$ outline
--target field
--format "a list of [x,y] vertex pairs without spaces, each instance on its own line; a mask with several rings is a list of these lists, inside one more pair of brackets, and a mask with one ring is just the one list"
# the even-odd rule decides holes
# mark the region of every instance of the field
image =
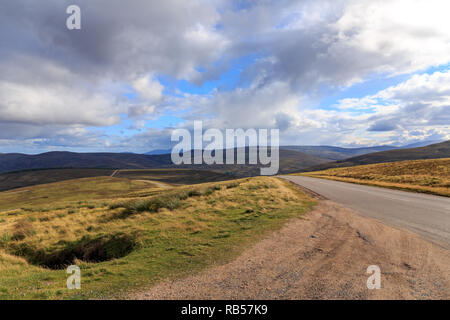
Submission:
[[[300,217],[315,204],[312,200],[286,182],[276,178],[263,177],[199,184],[192,186],[179,186],[160,188],[150,182],[108,177],[96,177],[72,180],[8,191],[0,193],[0,299],[65,299],[118,298],[126,296],[129,292],[169,278],[177,278],[200,270],[210,265],[228,262],[250,245],[272,230],[278,229],[289,219]],[[67,290],[65,266],[76,263],[81,269],[82,290]]]
[[403,190],[427,193],[445,196],[450,196],[450,157],[443,159],[421,160],[415,160],[385,163],[339,168],[303,173],[301,175],[362,184],[384,187]]

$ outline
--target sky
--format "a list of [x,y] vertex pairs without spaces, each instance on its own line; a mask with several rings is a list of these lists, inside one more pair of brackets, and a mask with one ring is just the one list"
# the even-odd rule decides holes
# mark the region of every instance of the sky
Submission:
[[[32,154],[51,151],[100,152],[142,152],[170,148],[171,131],[177,128],[191,129],[195,120],[202,120],[204,129],[263,128],[280,130],[281,145],[333,145],[347,147],[370,146],[383,144],[400,145],[428,140],[450,140],[450,2],[446,0],[304,0],[298,1],[276,0],[192,0],[188,1],[108,0],[1,0],[0,5],[0,153],[17,152]],[[74,4],[81,8],[81,30],[67,30],[67,7]]]

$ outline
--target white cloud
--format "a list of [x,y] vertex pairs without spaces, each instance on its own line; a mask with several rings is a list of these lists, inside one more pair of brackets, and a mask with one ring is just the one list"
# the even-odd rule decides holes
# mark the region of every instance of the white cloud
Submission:
[[361,62],[374,71],[384,71],[392,74],[407,73],[450,62],[450,21],[447,14],[450,9],[450,2],[443,0],[417,0],[413,2],[406,0],[383,1],[357,0],[352,0],[346,8],[342,17],[332,26],[339,36],[329,50],[339,53],[345,50],[349,53],[355,49],[355,54],[362,58],[367,57]]
[[437,72],[430,74],[414,75],[408,80],[383,90],[374,95],[364,97],[360,99],[347,99],[341,100],[337,107],[345,110],[350,104],[351,110],[370,109],[366,115],[363,123],[356,118],[353,118],[353,122],[366,127],[367,131],[380,132],[389,132],[389,140],[396,140],[393,136],[397,136],[397,141],[417,140],[419,136],[423,139],[450,139],[450,70],[445,72]]
[[145,100],[150,103],[157,103],[162,99],[163,95],[163,91],[164,87],[156,80],[151,76],[145,76],[137,79],[132,83],[133,88],[137,91],[137,93],[141,99]]
[[[83,13],[83,29],[79,32],[69,32],[64,27],[65,2],[52,0],[41,3],[23,0],[1,2],[0,10],[0,139],[17,143],[47,145],[106,145],[110,148],[145,148],[145,139],[161,146],[166,131],[145,130],[145,122],[171,111],[185,120],[206,119],[207,125],[220,128],[235,127],[281,127],[285,142],[309,144],[372,144],[381,141],[398,142],[429,137],[449,138],[450,72],[415,75],[403,83],[362,98],[349,97],[340,101],[331,111],[314,108],[324,92],[331,93],[371,77],[413,73],[450,62],[450,35],[449,2],[444,0],[400,0],[382,1],[362,0],[246,1],[242,2],[194,0],[190,1],[165,0],[161,1],[130,0],[126,5],[120,0],[108,0],[108,6],[87,0],[78,1]],[[157,76],[163,75],[197,84],[213,79],[217,80],[230,67],[230,61],[251,54],[259,58],[242,72],[242,86],[228,91],[217,88],[207,95],[183,94],[167,95]],[[141,130],[134,140],[116,133],[103,135],[101,129],[94,135],[87,129],[121,123],[124,114],[128,116],[126,127]],[[123,97],[127,87],[134,89],[137,97],[131,101]],[[13,139],[12,132],[20,133],[21,139]]]
[[430,101],[437,105],[443,102],[447,105],[449,105],[450,91],[450,71],[444,72],[436,72],[432,74],[413,75],[410,79],[395,86],[386,89],[377,94],[379,98],[405,102],[426,102]]
[[104,93],[96,92],[91,92],[77,88],[71,88],[64,86],[55,84],[51,86],[43,85],[30,86],[17,83],[5,82],[0,81],[0,123],[9,122],[46,125],[44,124],[79,124],[95,126],[103,126],[118,123],[120,119],[115,115],[118,109],[112,97]]

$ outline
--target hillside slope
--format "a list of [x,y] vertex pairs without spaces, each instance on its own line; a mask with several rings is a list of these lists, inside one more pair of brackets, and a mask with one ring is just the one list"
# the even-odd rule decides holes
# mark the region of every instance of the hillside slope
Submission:
[[347,158],[366,154],[383,151],[392,150],[398,147],[388,146],[362,147],[360,148],[346,148],[331,146],[284,146],[280,149],[299,151],[313,156],[332,161],[339,160],[347,159]]
[[[195,273],[210,266],[227,263],[258,241],[294,218],[299,218],[314,206],[314,201],[288,183],[276,178],[261,177],[180,187],[159,188],[147,182],[107,177],[96,177],[59,182],[44,186],[36,186],[10,192],[0,192],[0,299],[100,299],[123,298],[129,291],[153,284],[163,279],[178,278]],[[78,290],[65,290],[66,274],[63,269],[76,262],[82,270],[82,288]]]
[[136,154],[114,153],[84,153],[62,152],[50,152],[36,155],[16,154],[0,154],[0,172],[6,172],[31,169],[58,168],[126,168],[133,169],[154,168],[171,164],[170,155],[157,155],[151,156]]
[[[130,169],[182,168],[191,169],[201,169],[214,170],[233,174],[238,177],[259,175],[259,165],[187,165],[177,166],[172,163],[171,154],[155,155],[149,155],[125,153],[84,153],[62,152],[50,152],[36,155],[14,154],[0,154],[0,173],[24,170],[37,169],[64,168]],[[282,149],[280,152],[280,173],[286,173],[295,172],[311,166],[326,162],[327,160],[296,151]],[[248,151],[246,163],[248,163]]]
[[441,159],[412,160],[364,165],[341,168],[336,168],[299,174],[307,176],[360,184],[377,186],[410,191],[434,194],[444,196],[450,196],[450,158],[445,158]]
[[[297,151],[291,150],[279,149],[279,173],[290,173],[297,172],[305,168],[327,162],[327,160]],[[217,171],[233,175],[239,177],[243,177],[256,176],[260,175],[260,168],[264,166],[259,164],[253,165],[248,164],[249,161],[249,151],[247,147],[245,161],[247,164],[235,164],[229,165],[225,164],[221,165],[220,164],[208,165],[204,164],[200,165],[181,165],[180,168],[193,169],[205,169]],[[237,159],[237,149],[235,149],[235,159]],[[225,151],[224,153],[224,164],[225,162]]]
[[0,174],[0,192],[3,191],[23,187],[56,182],[74,179],[94,177],[105,176],[110,176],[114,170],[108,169],[41,169],[43,170],[36,169],[34,170],[29,170],[12,172]]
[[367,154],[338,161],[313,166],[302,171],[315,171],[333,168],[347,167],[359,165],[372,164],[400,161],[413,160],[429,159],[450,158],[450,140],[444,142],[423,147],[407,149],[398,149]]

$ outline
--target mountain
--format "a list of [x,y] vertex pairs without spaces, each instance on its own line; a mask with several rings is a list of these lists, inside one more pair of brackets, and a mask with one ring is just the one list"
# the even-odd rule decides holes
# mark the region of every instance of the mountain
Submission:
[[403,146],[399,146],[385,145],[369,147],[349,148],[338,147],[332,146],[283,146],[279,149],[293,150],[298,151],[321,158],[326,159],[332,161],[341,160],[366,154],[397,149],[401,149],[421,147],[443,142],[439,140],[431,140],[429,141],[423,141],[410,144]]
[[[383,146],[360,148],[344,148],[329,146],[285,146],[280,148],[280,173],[286,173],[302,171],[306,168],[323,168],[347,166],[370,163],[386,162],[413,159],[421,159],[450,157],[448,141],[446,142],[418,148],[406,149],[389,146]],[[146,169],[179,167],[172,164],[170,150],[155,150],[158,154],[151,155],[127,153],[84,153],[62,152],[51,152],[35,155],[29,155],[16,153],[0,154],[0,173],[33,169],[68,168],[127,169]],[[259,175],[259,165],[250,165],[246,164],[240,165],[181,165],[182,168],[214,170],[240,176],[248,176]],[[247,162],[249,148],[246,148]],[[336,162],[328,163],[331,160],[339,160]]]
[[422,147],[405,149],[397,149],[367,154],[334,162],[322,164],[308,168],[302,171],[313,171],[329,169],[329,168],[348,167],[358,165],[381,163],[409,160],[431,159],[446,158],[450,158],[450,140],[447,141]]
[[156,155],[169,154],[171,153],[171,149],[160,149],[156,150],[153,150],[149,152],[143,154],[148,155]]
[[[293,150],[283,149],[279,149],[279,173],[290,173],[297,172],[305,168],[327,162],[328,161],[308,154]],[[233,164],[229,165],[225,164],[215,164],[211,165],[201,164],[203,165],[180,165],[181,168],[191,168],[212,170],[234,175],[240,177],[255,176],[260,175],[260,171],[261,165],[239,164]],[[255,150],[255,148],[246,147],[245,153],[246,155],[245,162],[249,163],[249,149]],[[234,156],[236,160],[238,148],[234,148]],[[223,155],[225,163],[226,152],[224,149]],[[258,151],[257,147],[255,151]]]
[[428,141],[424,141],[408,144],[404,146],[400,147],[401,148],[413,148],[424,147],[430,145],[440,143],[444,141],[438,140],[430,140]]
[[[351,157],[370,153],[389,150],[399,148],[395,146],[378,146],[370,147],[350,148],[346,148],[331,146],[281,146],[279,150],[289,150],[296,151],[300,152],[323,159],[332,161],[345,159]],[[154,150],[150,152],[144,153],[147,155],[153,155],[170,154],[172,150],[168,149],[163,149],[161,150]]]
[[[0,154],[0,173],[34,169],[67,168],[86,168],[109,169],[142,169],[165,168],[173,168],[178,167],[182,168],[214,170],[234,174],[238,176],[246,176],[259,175],[259,166],[246,164],[242,165],[185,165],[177,166],[172,163],[171,154],[149,155],[126,153],[84,153],[62,152],[49,152],[36,155],[30,155],[13,153],[7,154]],[[280,152],[280,172],[283,173],[298,171],[308,167],[327,162],[327,160],[293,150],[282,150]],[[248,147],[247,149],[247,164],[248,162]]]
[[0,174],[0,192],[3,191],[23,187],[56,182],[74,179],[104,176],[108,177],[115,171],[112,169],[72,169],[68,168],[66,169],[33,169]]
[[36,155],[30,155],[13,153],[9,154],[0,154],[0,172],[6,172],[33,169],[56,168],[121,168],[125,169],[156,168],[171,165],[170,155],[157,155],[151,156],[127,153],[84,153],[62,152],[49,152]]
[[394,146],[378,146],[370,147],[350,148],[346,148],[331,146],[284,146],[279,149],[293,150],[305,153],[313,156],[332,161],[341,160],[360,155],[367,154],[375,152],[391,150],[398,148]]

